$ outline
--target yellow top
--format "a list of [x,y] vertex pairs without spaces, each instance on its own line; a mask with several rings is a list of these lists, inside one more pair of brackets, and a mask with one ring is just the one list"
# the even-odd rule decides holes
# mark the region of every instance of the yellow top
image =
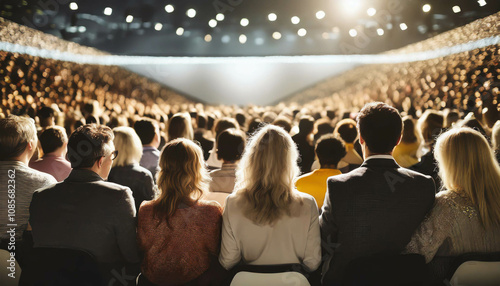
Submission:
[[333,176],[341,174],[341,171],[334,169],[318,169],[303,175],[298,178],[296,182],[296,187],[298,191],[306,193],[312,195],[315,199],[317,203],[319,209],[321,209],[324,201],[327,188],[327,178]]
[[420,145],[420,141],[415,141],[417,142],[407,144],[402,142],[394,148],[393,152],[393,156],[397,163],[401,166],[406,168],[410,167],[419,162],[418,158],[417,157],[417,153]]

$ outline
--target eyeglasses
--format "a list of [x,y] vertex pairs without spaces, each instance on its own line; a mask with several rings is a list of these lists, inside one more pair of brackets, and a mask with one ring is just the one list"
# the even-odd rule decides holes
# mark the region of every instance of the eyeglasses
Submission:
[[111,160],[115,160],[118,155],[118,150],[113,151],[110,155],[111,159]]

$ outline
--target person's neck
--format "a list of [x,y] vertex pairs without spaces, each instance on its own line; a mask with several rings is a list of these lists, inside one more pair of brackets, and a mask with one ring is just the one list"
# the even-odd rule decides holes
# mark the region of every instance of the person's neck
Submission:
[[321,165],[320,168],[321,169],[337,169],[337,165],[335,164],[323,164],[325,165]]
[[53,152],[45,154],[43,157],[49,156],[56,157],[64,157],[65,155],[65,149],[61,148]]
[[146,144],[142,146],[144,147],[150,147],[157,148],[154,144],[150,143],[152,144]]
[[29,152],[24,151],[20,156],[14,158],[13,157],[11,161],[17,161],[22,163],[26,165],[27,167],[29,164],[29,160],[30,162],[31,157],[33,154],[30,155]]
[[392,156],[392,151],[387,153],[378,153],[372,152],[367,148],[365,147],[363,151],[364,157],[365,160],[370,157],[372,156],[379,155],[388,155]]

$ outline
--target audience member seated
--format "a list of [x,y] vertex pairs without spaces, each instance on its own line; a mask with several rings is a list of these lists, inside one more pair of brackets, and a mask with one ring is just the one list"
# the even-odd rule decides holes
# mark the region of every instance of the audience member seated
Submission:
[[160,161],[160,170],[158,178],[159,197],[152,201],[144,201],[140,208],[138,218],[138,244],[144,255],[141,270],[146,279],[157,285],[181,285],[189,282],[194,285],[202,279],[207,279],[207,275],[200,276],[210,268],[212,257],[216,257],[219,252],[222,210],[219,203],[199,200],[208,189],[209,176],[205,167],[201,148],[189,139],[180,138],[169,142],[162,151]]
[[142,145],[140,139],[134,130],[129,127],[118,127],[113,130],[114,136],[114,142],[115,148],[119,155],[113,162],[111,170],[108,177],[108,181],[116,183],[130,188],[135,202],[136,210],[139,210],[141,203],[145,200],[152,200],[155,195],[155,184],[151,172],[138,164],[142,156]]
[[395,148],[393,152],[394,158],[399,165],[405,168],[408,168],[418,163],[419,162],[417,154],[420,148],[420,141],[417,133],[416,132],[415,125],[412,116],[408,116],[403,118],[403,132],[402,136],[401,141]]
[[156,181],[156,175],[159,169],[159,160],[160,152],[157,148],[159,147],[160,141],[160,132],[158,123],[154,120],[148,118],[144,118],[134,123],[134,129],[139,137],[141,141],[143,148],[142,156],[140,160],[140,166],[144,167],[150,171],[155,181]]
[[254,265],[269,265],[299,263],[308,271],[314,271],[321,263],[321,244],[318,220],[318,209],[314,198],[307,194],[296,191],[294,187],[294,179],[300,173],[296,162],[298,155],[291,137],[282,128],[271,125],[267,125],[261,129],[250,139],[239,166],[237,173],[237,190],[227,198],[223,216],[222,240],[219,261],[224,268],[231,269],[239,263]]
[[220,205],[224,207],[226,197],[233,192],[235,184],[236,175],[235,175],[237,164],[240,159],[245,147],[246,139],[245,135],[242,131],[232,128],[230,128],[223,131],[218,137],[216,150],[218,159],[224,162],[221,169],[210,172],[211,180],[209,188],[210,192],[206,194],[206,200],[214,200],[220,203]]
[[[113,131],[108,127],[91,124],[80,127],[70,136],[68,144],[68,157],[73,169],[68,178],[62,182],[53,186],[35,192],[31,201],[29,222],[32,228],[34,247],[58,247],[85,250],[92,254],[105,270],[111,268],[121,273],[126,264],[140,263],[136,241],[136,212],[132,193],[128,187],[105,181],[108,176],[113,161],[117,155],[113,142]],[[106,279],[113,280],[112,271],[102,271]]]
[[[6,118],[0,120],[0,187],[0,192],[1,200],[3,205],[0,209],[0,248],[10,251],[15,251],[17,260],[22,266],[25,258],[25,250],[30,247],[22,241],[23,233],[27,228],[29,215],[28,208],[34,191],[51,185],[57,183],[53,176],[28,167],[28,163],[36,148],[37,144],[37,139],[35,123],[31,118],[11,115]],[[15,216],[8,216],[11,209],[15,209]],[[16,227],[10,227],[9,224],[16,224]],[[15,208],[11,207],[15,202]]]
[[328,118],[321,118],[314,123],[316,132],[314,135],[314,142],[316,143],[319,138],[324,135],[328,134],[332,134],[335,130],[330,119]]
[[167,131],[168,141],[174,140],[178,138],[185,138],[193,141],[194,134],[193,129],[191,122],[191,116],[186,112],[184,113],[177,113],[169,120],[168,125]]
[[358,138],[358,134],[355,121],[351,119],[344,119],[337,123],[334,133],[344,140],[346,148],[346,154],[342,161],[348,164],[348,171],[352,170],[358,167],[363,163],[363,159],[354,148],[354,144],[357,138]]
[[303,116],[299,122],[299,132],[292,137],[293,140],[297,146],[299,153],[298,165],[300,169],[302,174],[311,172],[311,167],[314,161],[314,148],[312,144],[313,140],[314,123],[314,119],[309,116]]
[[432,178],[401,167],[396,163],[392,156],[393,149],[400,142],[403,124],[398,111],[384,103],[376,102],[365,105],[358,115],[359,139],[366,161],[358,168],[348,173],[330,177],[327,182],[327,192],[320,219],[323,250],[327,255],[323,269],[323,285],[332,285],[341,281],[347,265],[356,258],[377,254],[396,254],[402,252],[413,234],[431,208],[434,202],[435,186]]
[[222,167],[223,161],[218,159],[217,153],[215,149],[217,144],[217,139],[220,134],[225,130],[231,128],[240,129],[239,125],[235,119],[227,117],[225,117],[220,119],[215,123],[214,127],[215,139],[215,143],[214,148],[210,151],[210,155],[209,158],[206,163],[211,170],[215,169],[219,169]]
[[329,177],[341,174],[341,171],[337,169],[337,165],[346,154],[346,148],[342,139],[338,139],[332,134],[328,135],[324,135],[316,142],[315,153],[319,161],[321,168],[300,176],[296,182],[296,187],[298,191],[312,195],[315,199],[320,210],[324,201],[327,187],[326,182]]
[[199,142],[204,154],[204,161],[208,160],[210,153],[209,151],[213,149],[214,145],[214,140],[209,138],[208,139],[206,125],[207,127],[207,116],[203,114],[198,113],[197,116],[197,127],[195,131],[194,132],[194,140],[198,141]]
[[276,126],[282,127],[287,133],[291,133],[290,132],[292,128],[291,122],[287,117],[283,116],[278,116],[273,122],[272,124]]
[[491,138],[493,151],[495,152],[496,159],[500,164],[500,120],[494,124],[492,131],[492,136]]
[[45,129],[40,135],[39,140],[44,155],[42,158],[29,163],[30,167],[37,170],[51,175],[59,182],[60,182],[67,178],[71,171],[71,164],[66,158],[68,140],[65,129],[59,126],[53,126]]
[[442,134],[437,140],[435,147],[435,153],[444,186],[444,190],[436,195],[436,203],[426,219],[416,231],[407,247],[407,252],[423,254],[429,263],[435,256],[455,256],[466,253],[475,252],[500,252],[500,168],[486,139],[477,131],[464,127],[462,128],[454,128]]

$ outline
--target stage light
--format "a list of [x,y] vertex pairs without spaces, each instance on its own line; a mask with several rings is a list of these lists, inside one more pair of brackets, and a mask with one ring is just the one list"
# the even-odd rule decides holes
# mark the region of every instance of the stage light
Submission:
[[431,10],[431,6],[430,4],[426,4],[422,6],[422,8],[423,12],[427,13],[428,12]]
[[208,25],[212,28],[213,28],[217,26],[217,21],[215,19],[211,19],[208,23]]
[[375,8],[369,8],[367,11],[368,16],[372,17],[373,16],[375,15],[377,11],[376,10]]
[[340,0],[340,5],[342,6],[342,10],[346,13],[351,14],[356,13],[362,6],[361,0]]
[[154,28],[156,31],[160,31],[162,29],[163,25],[160,23],[156,23],[154,27]]
[[357,35],[357,30],[355,29],[350,29],[349,31],[349,35],[352,37],[356,37]]
[[78,6],[77,3],[73,2],[71,2],[69,6],[71,10],[78,10]]
[[274,21],[278,20],[277,19],[277,15],[274,13],[270,13],[268,16],[268,20],[273,22]]
[[112,8],[108,7],[107,6],[104,10],[104,14],[108,16],[112,15]]
[[240,25],[244,27],[248,26],[249,22],[250,21],[246,18],[242,18],[240,22]]
[[223,21],[225,17],[224,14],[220,13],[219,12],[216,16],[216,20],[219,21]]
[[175,10],[174,9],[173,5],[169,4],[165,6],[165,10],[167,13],[171,13]]
[[226,35],[224,35],[223,37],[222,35],[221,42],[226,44],[230,42],[230,36]]
[[81,26],[79,27],[78,28],[78,32],[82,33],[86,32],[86,27],[85,26]]
[[461,8],[458,6],[453,6],[452,9],[454,13],[458,13],[461,12]]
[[192,8],[191,8],[187,10],[186,15],[190,18],[194,18],[196,15],[196,10]]
[[480,0],[476,1],[480,4],[478,5],[481,6],[481,7],[486,5],[487,4],[485,0]]
[[280,38],[282,37],[281,33],[278,32],[274,32],[272,35],[272,37],[276,40],[282,39]]
[[128,15],[126,18],[126,22],[129,23],[131,23],[133,21],[134,17],[132,15]]
[[291,22],[294,24],[296,24],[300,23],[300,18],[296,16],[294,16],[291,18]]
[[297,32],[300,37],[304,37],[307,33],[306,29],[302,28],[297,31],[299,32]]
[[407,30],[408,28],[407,24],[405,23],[401,23],[400,25],[400,29],[403,31]]
[[382,28],[378,28],[377,30],[377,34],[380,36],[384,35],[384,30]]
[[326,15],[327,14],[323,11],[321,10],[316,13],[316,18],[319,20],[323,19]]
[[204,40],[207,42],[211,42],[212,40],[212,36],[210,34],[206,34],[208,35],[205,35]]
[[178,36],[182,36],[184,33],[184,28],[180,27],[176,30],[176,33]]
[[239,41],[241,44],[245,44],[247,40],[247,37],[243,34],[242,33],[239,37]]

